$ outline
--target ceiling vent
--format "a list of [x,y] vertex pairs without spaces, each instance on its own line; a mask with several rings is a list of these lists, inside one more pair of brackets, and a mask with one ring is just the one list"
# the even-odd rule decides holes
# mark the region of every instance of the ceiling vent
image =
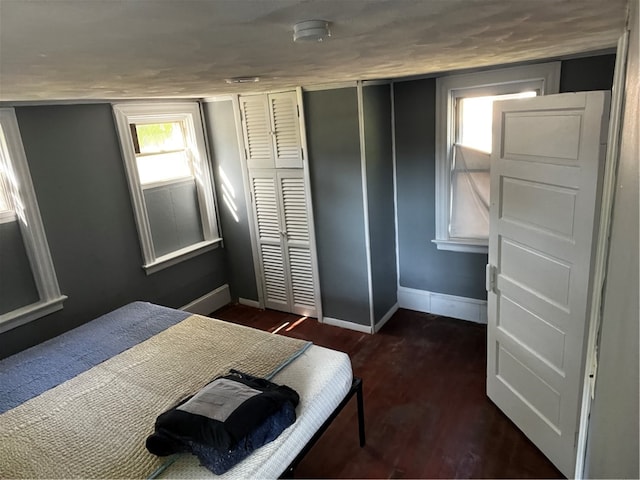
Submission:
[[242,77],[237,77],[229,78],[225,79],[225,82],[229,84],[253,83],[258,82],[259,82],[260,78],[261,77],[255,76],[240,76]]

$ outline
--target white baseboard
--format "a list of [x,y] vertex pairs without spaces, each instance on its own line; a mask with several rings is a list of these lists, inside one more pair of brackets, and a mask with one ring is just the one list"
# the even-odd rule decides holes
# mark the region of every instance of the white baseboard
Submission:
[[247,299],[240,297],[238,299],[238,303],[242,305],[248,306],[256,308],[261,308],[260,302],[255,300]]
[[487,323],[487,301],[476,299],[445,294],[413,289],[399,286],[398,291],[398,301],[400,308],[404,308],[417,311],[445,316],[485,324]]
[[352,330],[364,333],[372,333],[371,325],[363,325],[355,323],[333,318],[329,317],[323,317],[322,323]]
[[230,290],[228,284],[225,284],[211,292],[208,293],[179,309],[196,314],[207,315],[224,306],[231,302]]
[[399,303],[395,303],[391,308],[381,319],[381,320],[374,325],[374,333],[377,333],[382,327],[397,311],[399,307]]

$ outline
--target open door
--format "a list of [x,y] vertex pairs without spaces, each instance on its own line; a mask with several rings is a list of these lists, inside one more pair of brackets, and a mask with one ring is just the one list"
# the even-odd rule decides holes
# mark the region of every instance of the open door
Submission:
[[590,305],[589,298],[594,230],[599,193],[599,174],[604,158],[609,109],[609,92],[584,92],[494,103],[494,125],[491,173],[489,264],[487,268],[488,310],[488,344],[487,395],[540,449],[568,479],[574,475],[577,432],[584,366],[584,349]]

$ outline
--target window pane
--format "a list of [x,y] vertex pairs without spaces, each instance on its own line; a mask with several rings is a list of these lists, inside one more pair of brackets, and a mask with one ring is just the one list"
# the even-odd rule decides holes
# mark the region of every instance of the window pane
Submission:
[[185,148],[185,140],[181,122],[172,122],[170,123],[146,124],[136,124],[135,129],[137,137],[138,145],[136,153],[148,154],[149,153],[159,153],[169,151],[181,150]]
[[458,143],[468,147],[477,149],[489,153],[491,152],[492,134],[492,123],[493,101],[531,97],[536,96],[536,91],[530,91],[512,94],[463,98],[459,98]]
[[10,207],[10,206],[8,199],[8,195],[0,178],[0,212],[13,210]]
[[451,183],[451,213],[449,225],[449,233],[452,238],[466,238],[487,239],[489,232],[489,207],[490,175],[489,164],[490,158],[489,154],[458,145],[454,146],[454,159],[455,167],[452,172]]
[[454,238],[467,238],[486,239],[489,235],[489,212],[485,202],[489,196],[490,175],[486,172],[469,173],[455,172],[452,178],[452,204],[450,226],[450,236]]
[[143,192],[153,241],[154,249],[157,256],[162,256],[205,240],[200,213],[200,208],[195,180],[171,184],[166,184],[145,189]]
[[[3,162],[4,159],[0,159],[0,212],[13,210],[12,209],[9,199],[9,192],[6,184]],[[3,154],[0,148],[0,155],[4,155]]]
[[9,165],[9,159],[5,150],[6,141],[4,135],[4,133],[0,126],[0,212],[13,211],[12,203],[9,196],[9,189],[7,183],[7,165]]
[[187,153],[185,151],[153,155],[142,155],[136,157],[139,177],[142,185],[169,181],[184,178],[193,177]]

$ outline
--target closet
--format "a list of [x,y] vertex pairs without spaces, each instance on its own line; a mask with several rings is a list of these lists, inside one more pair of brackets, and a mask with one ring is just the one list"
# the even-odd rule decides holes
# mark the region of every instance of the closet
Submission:
[[258,282],[262,300],[265,307],[317,318],[319,297],[316,256],[308,176],[304,147],[299,93],[295,91],[282,92],[239,96],[238,101],[244,145],[244,154],[253,218],[252,236],[254,252],[258,259]]

